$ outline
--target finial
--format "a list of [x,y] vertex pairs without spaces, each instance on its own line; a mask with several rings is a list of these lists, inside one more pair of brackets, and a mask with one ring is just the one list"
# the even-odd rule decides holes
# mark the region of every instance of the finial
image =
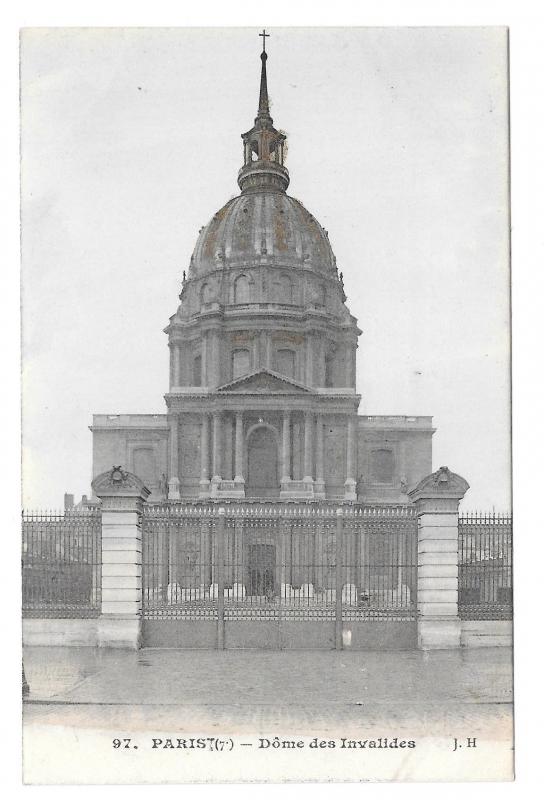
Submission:
[[265,44],[266,44],[265,40],[270,37],[270,35],[266,33],[265,29],[262,30],[264,31],[258,35],[263,38],[263,49],[262,53],[266,55],[266,49]]
[[267,84],[266,62],[267,56],[265,49],[265,37],[269,36],[263,29],[263,33],[259,35],[263,37],[263,50],[260,57],[262,62],[261,71],[258,114],[258,118],[264,118],[271,121],[269,110],[269,104]]

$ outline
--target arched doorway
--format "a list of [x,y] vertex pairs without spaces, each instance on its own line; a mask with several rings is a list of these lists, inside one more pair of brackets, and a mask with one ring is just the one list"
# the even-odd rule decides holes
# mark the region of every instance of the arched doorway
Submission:
[[278,447],[276,437],[273,430],[267,426],[260,426],[255,428],[250,432],[247,443],[247,464],[246,497],[278,497],[280,489],[278,471]]

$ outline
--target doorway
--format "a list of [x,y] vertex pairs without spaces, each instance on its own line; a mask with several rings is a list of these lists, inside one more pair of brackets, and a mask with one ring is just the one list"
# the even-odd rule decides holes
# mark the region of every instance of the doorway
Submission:
[[268,427],[263,426],[255,429],[249,436],[247,447],[247,465],[246,496],[251,497],[271,498],[279,496],[278,457],[278,450],[276,438],[273,431]]
[[275,591],[276,549],[274,545],[262,544],[249,545],[248,558],[248,573],[247,594],[251,596],[265,597],[270,598],[274,597]]

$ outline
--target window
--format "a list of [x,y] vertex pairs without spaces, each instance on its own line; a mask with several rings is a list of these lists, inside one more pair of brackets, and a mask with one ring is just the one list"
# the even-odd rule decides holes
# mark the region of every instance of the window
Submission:
[[377,483],[391,484],[393,481],[393,470],[394,464],[393,451],[386,449],[381,449],[371,452],[371,476],[373,481]]
[[200,293],[200,297],[201,305],[205,304],[210,302],[210,288],[208,283],[204,283],[201,288]]
[[275,370],[280,374],[291,378],[295,378],[295,352],[289,349],[280,349],[276,351]]
[[248,279],[246,275],[241,275],[234,281],[234,304],[242,304],[250,302],[250,288]]
[[193,377],[192,386],[201,386],[202,382],[202,359],[200,355],[196,355],[193,361]]
[[250,371],[250,354],[248,349],[235,349],[232,354],[232,378],[233,380],[249,373]]

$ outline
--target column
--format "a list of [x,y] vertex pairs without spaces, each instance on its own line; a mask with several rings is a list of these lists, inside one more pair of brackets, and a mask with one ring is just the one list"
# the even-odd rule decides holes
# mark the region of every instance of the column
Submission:
[[174,414],[169,418],[169,443],[170,447],[169,470],[168,495],[168,500],[180,500],[179,464],[179,438],[178,434],[179,428],[179,416]]
[[209,415],[205,412],[202,416],[201,427],[201,462],[200,485],[200,496],[205,497],[209,496]]
[[306,411],[304,418],[304,474],[303,481],[306,483],[313,483],[312,452],[312,429],[313,415]]
[[202,334],[201,357],[201,386],[205,387],[208,386],[208,332],[203,330]]
[[144,504],[150,493],[138,476],[114,466],[110,471],[103,473],[92,481],[93,492],[101,501],[102,515],[101,555],[102,559],[101,614],[98,620],[97,633],[99,646],[138,649],[141,643],[142,595],[142,535],[140,522]]
[[235,433],[235,482],[243,484],[244,482],[243,469],[243,412],[236,412]]
[[285,410],[283,415],[282,438],[282,474],[281,481],[282,489],[287,489],[291,479],[290,460],[290,441],[291,437],[290,424],[290,412]]
[[318,414],[316,416],[316,475],[315,492],[318,497],[325,498],[324,468],[324,431],[323,427],[324,421],[322,415]]
[[458,614],[458,506],[469,487],[465,479],[451,472],[446,466],[425,478],[408,494],[416,506],[418,517],[418,569],[417,573],[418,647],[422,649],[438,649],[455,648],[460,646],[461,623]]
[[305,343],[306,357],[305,382],[307,386],[313,386],[313,337],[309,334],[307,334]]
[[344,352],[345,352],[345,387],[351,387],[353,383],[352,369],[353,367],[353,353],[352,348],[349,343],[346,343]]
[[314,381],[314,385],[322,387],[325,385],[324,362],[324,339],[322,334],[320,334],[317,339],[317,350],[314,374],[315,379]]
[[173,364],[172,378],[174,387],[180,386],[180,347],[178,344],[174,344],[172,348]]
[[169,342],[169,385],[170,389],[174,386],[174,349],[173,345]]
[[213,438],[212,469],[213,476],[212,479],[213,482],[221,482],[221,412],[214,412],[213,417]]
[[355,462],[354,453],[356,441],[356,434],[355,425],[357,417],[353,415],[349,415],[347,419],[347,438],[346,461],[346,476],[344,500],[356,501],[356,489],[355,470],[356,466]]

